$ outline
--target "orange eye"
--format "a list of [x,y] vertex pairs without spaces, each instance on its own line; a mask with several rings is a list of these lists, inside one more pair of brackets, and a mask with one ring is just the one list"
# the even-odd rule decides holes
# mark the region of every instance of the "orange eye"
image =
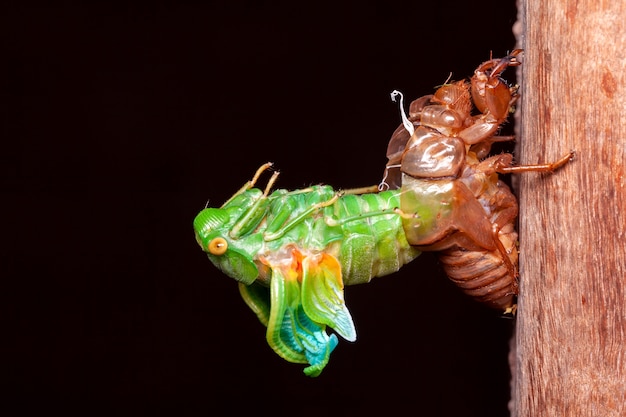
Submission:
[[226,252],[228,248],[228,244],[226,240],[224,238],[218,237],[211,240],[208,245],[208,249],[210,253],[217,256],[222,255]]

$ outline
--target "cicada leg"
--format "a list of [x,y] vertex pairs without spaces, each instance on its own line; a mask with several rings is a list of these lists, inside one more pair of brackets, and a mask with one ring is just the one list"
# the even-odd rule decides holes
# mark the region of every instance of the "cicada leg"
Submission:
[[[250,189],[255,185],[259,178],[262,173],[267,170],[273,166],[273,162],[267,162],[259,167],[250,181],[248,181],[234,194],[222,205],[222,208],[227,206],[234,198],[241,194]],[[274,172],[274,173],[268,182],[264,195],[267,196],[269,190],[276,180],[280,172]]]
[[575,155],[575,151],[571,151],[556,161],[551,163],[541,164],[522,165],[510,166],[496,166],[496,172],[506,174],[516,174],[526,172],[547,172],[551,173],[555,171],[573,159]]
[[369,186],[357,188],[342,190],[342,194],[345,195],[358,195],[370,193],[376,193],[380,191],[379,186],[377,185],[371,185],[373,186]]
[[494,143],[498,143],[511,141],[515,140],[515,136],[511,135],[506,136],[493,136],[485,139],[471,146],[469,150],[475,153],[478,159],[482,159],[487,157],[491,151],[491,148]]
[[279,173],[280,172],[276,171],[272,174],[272,176],[268,182],[265,189],[264,188],[263,196],[266,197],[267,197],[270,191],[273,186],[279,175]]
[[[334,194],[332,198],[312,205],[292,219],[278,230],[270,232],[266,231],[263,238],[268,241],[279,239],[287,233],[287,232],[317,211],[335,204],[343,195],[358,195],[373,192],[378,192],[378,186],[374,185],[372,186],[343,190]],[[401,215],[398,209],[377,210],[367,212],[354,216],[345,217],[339,220],[331,217],[325,217],[325,221],[328,226],[340,226],[355,221],[361,220],[365,218],[386,215]],[[409,216],[413,219],[420,217],[416,213]]]
[[260,167],[258,168],[253,177],[247,184],[246,182],[247,189],[252,188],[256,183],[261,174],[266,170],[272,167],[274,163],[270,162],[267,162]]
[[333,197],[325,201],[319,203],[313,204],[307,209],[292,219],[285,225],[281,229],[274,232],[265,232],[263,235],[265,241],[270,241],[274,240],[279,239],[284,236],[287,232],[307,218],[313,213],[322,208],[329,206],[333,204],[340,198],[342,194],[341,192],[338,192],[333,195]]
[[501,229],[499,225],[494,223],[492,228],[493,234],[493,239],[498,251],[499,252],[504,263],[511,276],[517,277],[518,273],[517,268],[511,261],[509,257],[509,254],[503,244],[499,237],[500,229]]
[[[259,223],[255,220],[260,220],[264,215],[266,208],[268,195],[279,175],[279,171],[275,171],[269,180],[263,193],[256,196],[243,217],[233,226],[229,233],[232,238],[236,238],[248,231],[252,227]],[[248,182],[221,207],[225,207],[237,197],[248,190],[255,185],[260,175],[273,165],[268,162],[260,167],[256,172],[252,180]]]

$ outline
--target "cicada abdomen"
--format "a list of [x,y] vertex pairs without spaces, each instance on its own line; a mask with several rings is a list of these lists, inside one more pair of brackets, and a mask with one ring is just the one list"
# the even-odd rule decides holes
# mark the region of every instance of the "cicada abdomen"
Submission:
[[[572,157],[571,153],[552,164],[525,166],[513,166],[511,153],[488,157],[492,143],[513,140],[513,136],[497,136],[498,130],[505,121],[518,97],[517,88],[508,86],[500,76],[507,67],[521,64],[517,58],[522,50],[516,50],[502,59],[492,59],[481,64],[469,82],[464,80],[443,85],[433,95],[425,96],[412,102],[408,118],[402,110],[403,122],[393,134],[388,147],[388,162],[382,187],[401,188],[401,210],[406,213],[419,213],[421,217],[407,215],[403,217],[403,225],[408,241],[423,251],[436,251],[447,274],[464,292],[489,306],[511,312],[515,310],[515,299],[518,292],[518,263],[516,221],[518,210],[516,198],[507,186],[499,179],[498,174],[529,171],[552,171],[564,164]],[[401,94],[395,91],[391,97]]]
[[[449,278],[467,294],[492,307],[507,310],[512,308],[517,290],[517,234],[514,227],[514,222],[517,215],[517,201],[506,185],[499,180],[496,175],[486,175],[474,166],[466,165],[459,178],[419,179],[403,174],[401,201],[401,210],[408,213],[419,210],[420,218],[407,217],[403,219],[407,240],[423,251],[437,251],[443,267]],[[481,186],[477,191],[471,186]]]
[[[439,252],[439,258],[448,277],[467,294],[491,307],[507,311],[513,310],[518,289],[518,266],[517,234],[515,223],[518,212],[517,200],[507,185],[500,180],[495,172],[489,173],[490,169],[482,164],[467,164],[459,180],[471,190],[472,185],[478,186],[478,194],[474,196],[485,213],[478,216],[478,210],[473,214],[476,225],[480,225],[487,239],[483,241],[479,239],[468,241],[462,241],[462,231],[458,231],[446,240],[450,247]],[[476,241],[481,242],[476,246]],[[511,155],[501,155],[506,157]],[[487,163],[491,162],[488,158]]]

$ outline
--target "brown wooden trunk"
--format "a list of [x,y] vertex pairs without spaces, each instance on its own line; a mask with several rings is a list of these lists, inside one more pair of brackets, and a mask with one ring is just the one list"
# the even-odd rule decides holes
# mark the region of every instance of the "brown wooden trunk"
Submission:
[[523,174],[519,180],[520,212],[520,293],[513,365],[512,416],[626,416],[626,187],[626,2],[619,0],[520,0],[519,19],[515,29],[519,47],[525,50],[521,72],[521,101],[518,113],[518,155],[520,163],[527,164],[555,160],[573,148],[577,154],[575,160],[553,175]]

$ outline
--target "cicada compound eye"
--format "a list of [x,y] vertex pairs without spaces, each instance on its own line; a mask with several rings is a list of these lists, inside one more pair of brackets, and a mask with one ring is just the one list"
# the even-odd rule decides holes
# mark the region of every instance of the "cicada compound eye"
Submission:
[[218,237],[211,240],[208,245],[208,249],[211,254],[218,256],[222,255],[226,252],[228,248],[228,244],[226,240],[222,237]]

